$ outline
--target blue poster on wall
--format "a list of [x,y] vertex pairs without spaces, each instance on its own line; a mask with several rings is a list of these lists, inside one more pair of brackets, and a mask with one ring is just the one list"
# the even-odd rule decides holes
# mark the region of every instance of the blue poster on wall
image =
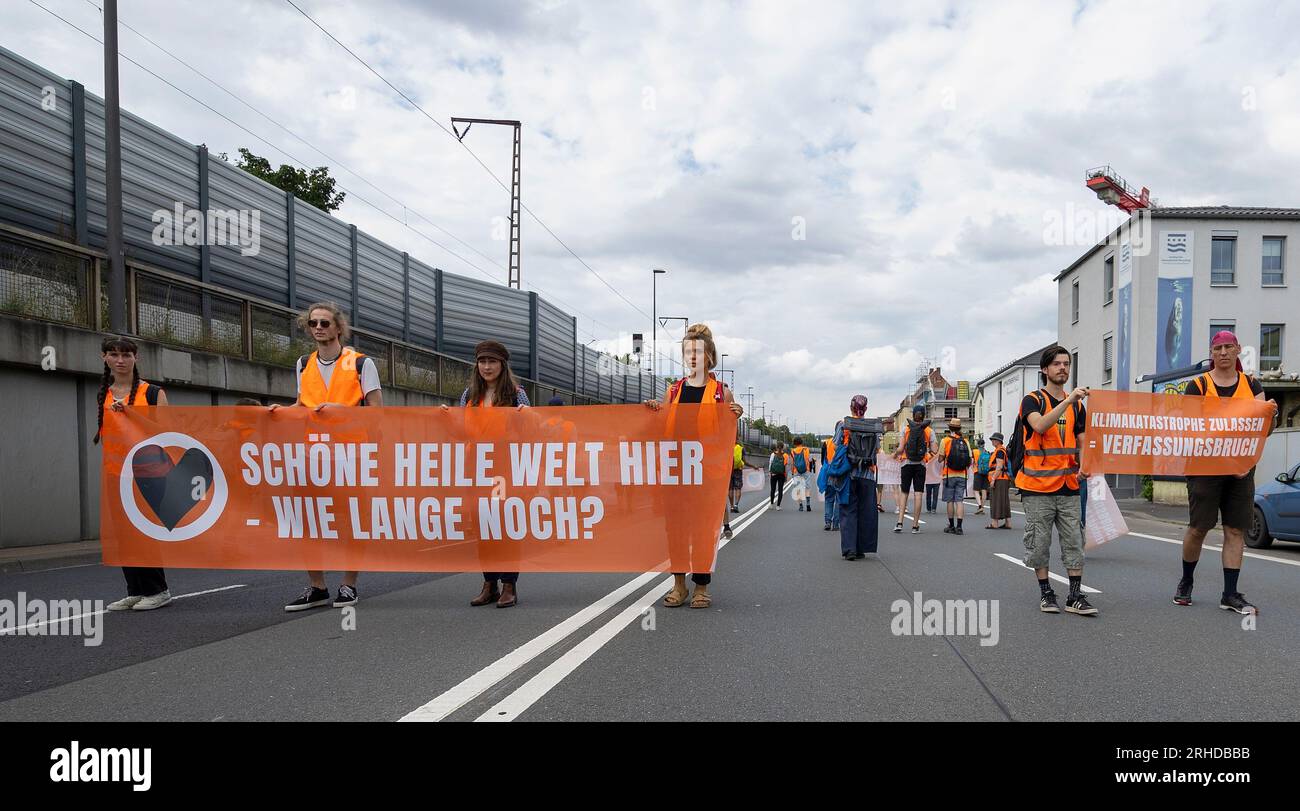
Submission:
[[1158,277],[1156,335],[1156,374],[1163,374],[1192,364],[1193,284],[1193,233],[1188,231],[1161,232]]
[[1130,360],[1131,348],[1130,337],[1132,306],[1132,248],[1130,243],[1126,241],[1119,246],[1119,267],[1117,280],[1118,290],[1118,313],[1117,336],[1115,343],[1116,390],[1123,391],[1129,390],[1131,377]]

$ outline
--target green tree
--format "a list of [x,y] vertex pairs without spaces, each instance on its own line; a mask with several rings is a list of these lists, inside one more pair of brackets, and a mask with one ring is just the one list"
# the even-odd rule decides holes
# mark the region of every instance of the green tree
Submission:
[[[346,197],[343,191],[335,191],[336,181],[329,174],[328,167],[316,167],[309,172],[284,163],[275,170],[266,158],[254,154],[242,146],[239,150],[240,157],[237,167],[265,181],[326,212],[337,210]],[[221,153],[220,158],[230,161],[226,153]]]

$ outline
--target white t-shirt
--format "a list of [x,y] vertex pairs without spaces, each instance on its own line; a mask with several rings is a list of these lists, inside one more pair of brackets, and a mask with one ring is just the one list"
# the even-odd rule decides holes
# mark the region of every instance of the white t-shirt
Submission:
[[[362,360],[360,378],[363,397],[374,391],[379,390],[381,386],[376,364],[373,359],[367,356]],[[333,371],[337,365],[337,361],[330,363],[321,363],[318,355],[317,360],[317,368],[327,390],[329,386]],[[295,376],[297,383],[298,394],[301,394],[302,363],[300,358],[295,365]]]

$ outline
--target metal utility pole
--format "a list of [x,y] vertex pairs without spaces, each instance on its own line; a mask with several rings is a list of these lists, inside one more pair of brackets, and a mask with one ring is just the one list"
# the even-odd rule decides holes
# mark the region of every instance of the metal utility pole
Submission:
[[103,7],[104,27],[104,81],[106,216],[107,231],[109,327],[111,332],[123,334],[127,331],[126,284],[123,244],[121,140],[117,34],[117,0],[105,0]]
[[[511,219],[509,253],[509,273],[508,286],[517,289],[521,287],[520,274],[520,218],[521,206],[520,202],[521,188],[521,122],[516,120],[451,117],[452,127],[458,139],[462,141],[474,123],[512,126],[514,131],[511,191]],[[456,128],[457,123],[467,123],[463,132]]]

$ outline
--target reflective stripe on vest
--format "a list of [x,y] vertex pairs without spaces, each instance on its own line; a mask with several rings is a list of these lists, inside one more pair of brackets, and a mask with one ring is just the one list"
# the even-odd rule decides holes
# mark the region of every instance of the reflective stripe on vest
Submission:
[[[1059,422],[1041,434],[1028,425],[1026,414],[1025,427],[1029,434],[1025,442],[1023,466],[1016,476],[1016,486],[1022,490],[1051,493],[1065,487],[1077,490],[1079,466],[1077,439],[1075,432],[1075,408],[1072,404],[1065,409],[1062,418],[1064,422],[1064,439],[1062,439]],[[1038,396],[1045,414],[1050,410],[1050,401],[1045,392],[1039,391]]]
[[331,403],[347,406],[358,406],[364,398],[360,377],[360,365],[366,356],[350,348],[344,348],[335,363],[327,389],[317,363],[317,352],[312,352],[301,371],[299,398],[302,405],[313,408],[323,403]]
[[[1248,377],[1242,372],[1238,372],[1238,384],[1231,399],[1254,399]],[[1208,372],[1200,377],[1201,386],[1206,397],[1219,398],[1217,388]]]

